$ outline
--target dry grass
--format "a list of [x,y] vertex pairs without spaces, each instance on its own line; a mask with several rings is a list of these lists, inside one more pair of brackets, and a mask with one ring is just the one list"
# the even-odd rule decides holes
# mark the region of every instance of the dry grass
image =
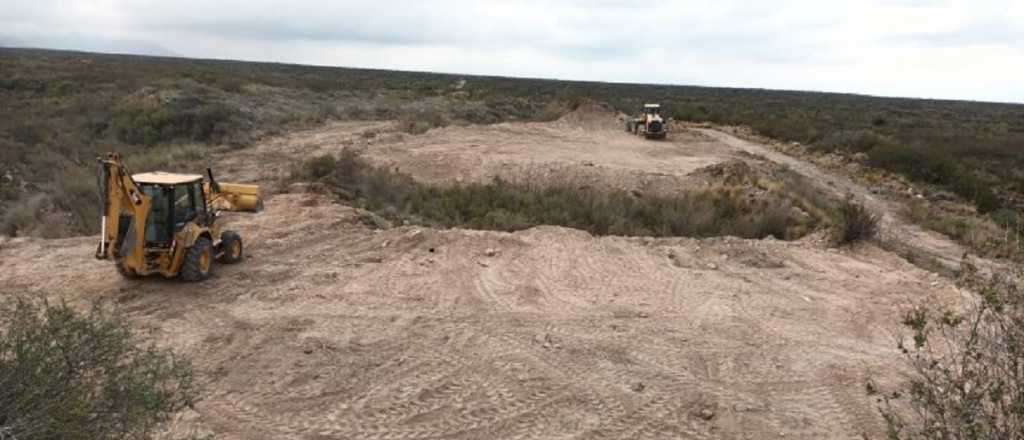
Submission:
[[858,242],[874,239],[879,231],[879,216],[863,205],[850,197],[840,202],[836,209],[836,223],[832,231],[832,242],[837,245],[848,245]]
[[584,186],[531,179],[519,182],[495,179],[490,182],[435,186],[418,183],[409,176],[370,164],[348,149],[338,157],[327,155],[311,159],[295,172],[294,179],[325,183],[343,201],[394,220],[441,227],[463,227],[492,230],[515,231],[541,225],[558,225],[584,230],[596,235],[709,237],[714,236],[791,239],[799,238],[819,225],[821,219],[808,215],[794,215],[794,204],[781,193],[755,198],[749,197],[749,187],[745,185],[726,185],[669,196],[641,195],[620,191],[596,189]]
[[926,228],[946,235],[982,256],[992,258],[1002,258],[1024,262],[1024,213],[1006,209],[990,217],[979,216],[971,212],[952,212],[925,200],[918,200],[908,204],[904,214],[910,220]]

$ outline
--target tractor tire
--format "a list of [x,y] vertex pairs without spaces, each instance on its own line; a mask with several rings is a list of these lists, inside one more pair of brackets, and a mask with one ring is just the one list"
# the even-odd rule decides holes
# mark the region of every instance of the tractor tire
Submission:
[[179,275],[182,280],[188,282],[195,282],[207,279],[211,273],[213,258],[213,247],[211,241],[205,237],[200,237],[195,242],[186,252]]
[[241,237],[235,231],[226,231],[221,234],[220,254],[218,261],[225,264],[234,264],[240,262],[243,257],[243,247]]
[[123,278],[131,280],[136,279],[140,277],[135,271],[136,270],[124,266],[123,259],[117,257],[114,262],[117,271]]

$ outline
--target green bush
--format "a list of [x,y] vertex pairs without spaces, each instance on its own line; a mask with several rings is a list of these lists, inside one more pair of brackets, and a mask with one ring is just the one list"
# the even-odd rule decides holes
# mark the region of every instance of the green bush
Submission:
[[156,346],[132,332],[122,318],[98,306],[83,314],[66,304],[52,304],[39,300],[17,298],[8,300],[0,306],[0,438],[44,440],[147,439],[176,412],[193,404],[197,397],[191,364],[186,360]]
[[871,130],[842,130],[831,133],[823,138],[816,146],[819,148],[827,151],[840,150],[851,152],[866,152],[883,145],[889,145],[893,141]]
[[1024,294],[1014,276],[979,277],[974,267],[966,263],[958,285],[976,293],[973,304],[965,312],[944,310],[929,306],[918,306],[906,313],[903,323],[911,333],[907,341],[901,339],[898,345],[912,370],[909,381],[891,390],[881,390],[872,381],[867,384],[868,393],[878,396],[879,408],[886,424],[890,440],[962,439],[967,440],[1018,440],[1024,431]]
[[201,142],[223,142],[237,123],[237,111],[222,103],[208,103],[191,100],[183,100],[174,104],[161,104],[150,102],[133,102],[125,105],[117,110],[110,125],[118,140],[131,144],[151,146],[160,143],[165,143],[177,140],[189,140]]
[[943,186],[974,203],[980,213],[987,213],[1002,208],[1003,202],[992,189],[994,185],[977,177],[973,171],[958,163],[958,158],[940,151],[928,153],[925,148],[907,147],[891,144],[880,144],[869,151],[869,165],[898,172],[918,181]]

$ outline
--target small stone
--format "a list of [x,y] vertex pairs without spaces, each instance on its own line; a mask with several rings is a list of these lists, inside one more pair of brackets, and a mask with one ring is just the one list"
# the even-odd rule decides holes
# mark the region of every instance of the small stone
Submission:
[[498,251],[492,248],[489,248],[485,250],[485,255],[489,257],[493,257],[497,255],[498,253]]
[[707,268],[713,270],[717,270],[718,268],[718,266],[716,264],[712,263],[708,263],[707,266]]
[[714,418],[715,416],[714,412],[709,409],[702,409],[699,414],[700,418],[704,420],[710,420]]
[[644,391],[646,387],[644,383],[642,382],[638,382],[632,386],[630,387],[633,391],[638,393]]
[[314,350],[311,348],[305,348],[303,351],[303,353],[308,355],[313,353]]

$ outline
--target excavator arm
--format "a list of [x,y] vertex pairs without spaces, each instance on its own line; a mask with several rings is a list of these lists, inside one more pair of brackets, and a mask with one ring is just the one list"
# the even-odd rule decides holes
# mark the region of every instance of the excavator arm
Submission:
[[145,269],[144,247],[145,243],[145,227],[152,203],[151,199],[141,191],[117,153],[109,153],[104,157],[99,158],[100,168],[100,195],[102,202],[101,239],[95,257],[101,259],[113,258],[126,268],[139,272]]

